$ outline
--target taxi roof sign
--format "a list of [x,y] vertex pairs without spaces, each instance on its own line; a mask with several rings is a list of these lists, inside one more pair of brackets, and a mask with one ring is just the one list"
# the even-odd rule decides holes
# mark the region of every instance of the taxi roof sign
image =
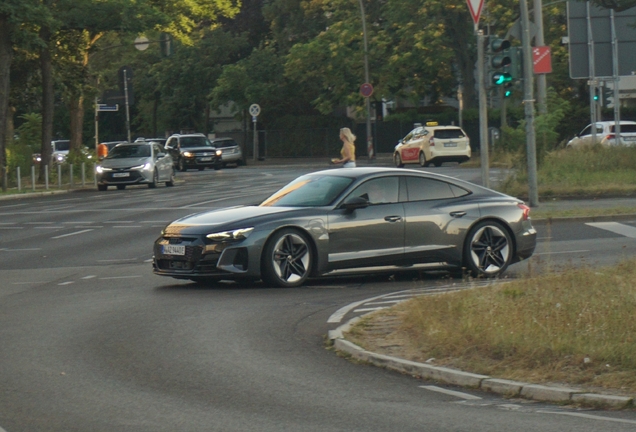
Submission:
[[437,126],[439,125],[437,121],[427,121],[426,124],[426,126]]

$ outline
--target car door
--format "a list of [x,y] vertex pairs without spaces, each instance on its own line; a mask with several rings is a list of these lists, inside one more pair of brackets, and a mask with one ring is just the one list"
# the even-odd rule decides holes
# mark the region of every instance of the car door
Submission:
[[398,264],[403,257],[404,245],[404,207],[399,201],[399,176],[386,176],[368,180],[360,185],[345,198],[343,202],[354,197],[363,197],[369,201],[369,205],[365,208],[350,210],[339,208],[333,210],[328,214],[329,234],[329,247],[328,260],[330,269],[361,267],[369,266]]
[[405,259],[410,263],[445,262],[456,262],[461,259],[463,242],[467,230],[480,216],[479,207],[469,199],[469,192],[455,185],[439,180],[425,177],[405,176],[407,199],[404,204],[405,218]]
[[411,162],[418,161],[421,142],[424,136],[425,130],[423,127],[418,127],[411,132],[409,140],[404,142],[401,152],[402,161],[407,162]]
[[153,144],[154,155],[155,159],[155,165],[157,169],[159,174],[159,178],[162,180],[171,178],[169,177],[173,168],[170,156],[157,144]]
[[174,164],[176,161],[178,161],[179,156],[178,141],[176,137],[172,137],[167,140],[165,147],[166,151],[170,154]]

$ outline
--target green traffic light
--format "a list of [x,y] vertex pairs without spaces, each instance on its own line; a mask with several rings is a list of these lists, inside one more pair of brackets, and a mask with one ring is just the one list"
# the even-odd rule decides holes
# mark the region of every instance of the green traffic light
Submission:
[[502,85],[504,84],[512,81],[512,76],[508,73],[496,73],[492,75],[492,81],[494,85]]
[[504,96],[505,97],[507,98],[511,96],[512,95],[512,91],[510,90],[506,90]]

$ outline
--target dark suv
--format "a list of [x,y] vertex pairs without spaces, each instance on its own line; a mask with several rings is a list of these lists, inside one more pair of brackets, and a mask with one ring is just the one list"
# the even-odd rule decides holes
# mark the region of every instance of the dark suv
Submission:
[[174,162],[174,166],[180,171],[186,171],[192,167],[203,171],[207,166],[217,170],[222,167],[221,150],[217,150],[206,136],[202,134],[190,134],[184,135],[176,134],[169,137],[165,145],[165,149],[171,156]]

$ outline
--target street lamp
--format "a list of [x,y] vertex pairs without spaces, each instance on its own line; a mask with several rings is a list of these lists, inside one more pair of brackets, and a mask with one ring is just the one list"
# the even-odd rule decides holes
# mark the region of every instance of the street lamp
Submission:
[[[361,12],[362,26],[363,31],[364,53],[365,82],[366,84],[370,84],[368,57],[368,47],[366,27],[365,12],[363,0],[359,0]],[[371,127],[370,112],[371,110],[369,97],[365,96],[366,104],[366,124],[367,146],[367,150],[369,159],[373,159],[374,155],[373,140],[371,134]]]

